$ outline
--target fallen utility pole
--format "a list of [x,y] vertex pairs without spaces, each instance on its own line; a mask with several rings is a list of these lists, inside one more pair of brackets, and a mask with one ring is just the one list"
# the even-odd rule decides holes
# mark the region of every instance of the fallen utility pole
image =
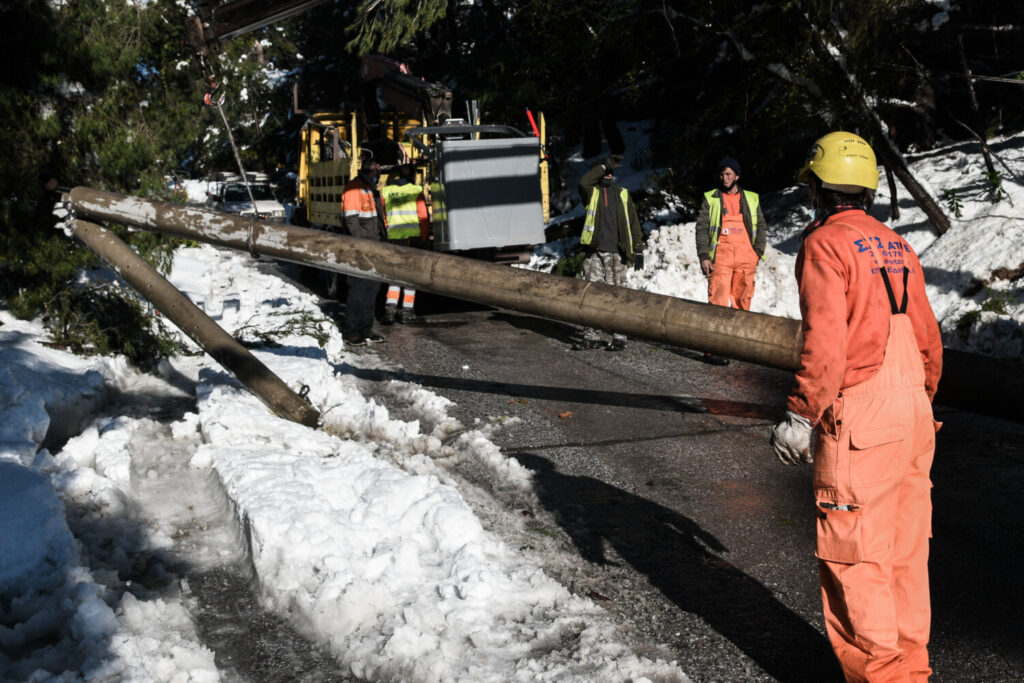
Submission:
[[[801,321],[684,300],[678,298],[497,265],[455,256],[355,238],[313,229],[247,219],[215,212],[79,187],[70,192],[71,207],[77,214],[124,224],[354,276],[407,285],[420,290],[681,347],[708,352],[769,367],[793,371],[799,369],[802,342]],[[946,349],[943,373],[936,402],[948,407],[1024,422],[1018,399],[1024,392],[1024,366],[1020,363]]]
[[677,346],[708,351],[762,365],[784,369],[798,368],[801,330],[799,321],[705,304],[667,296],[493,264],[457,256],[360,239],[308,228],[260,221],[194,208],[78,187],[69,192],[73,212],[102,220],[120,223],[364,278],[396,283],[476,303],[491,305]]
[[101,258],[112,266],[124,280],[131,285],[220,364],[231,372],[275,413],[283,418],[308,426],[317,426],[320,415],[308,402],[288,387],[284,382],[155,270],[112,232],[101,226],[76,218],[72,223],[72,233]]

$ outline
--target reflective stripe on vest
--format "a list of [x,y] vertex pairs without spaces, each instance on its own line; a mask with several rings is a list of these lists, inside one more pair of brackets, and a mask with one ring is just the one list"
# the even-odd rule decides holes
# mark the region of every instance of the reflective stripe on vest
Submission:
[[377,212],[372,191],[361,184],[357,185],[350,184],[345,187],[342,197],[342,205],[343,213],[345,217],[357,216],[361,219],[370,219],[377,216]]
[[384,198],[386,209],[388,239],[392,240],[405,239],[419,237],[421,233],[417,208],[417,201],[422,191],[421,187],[412,183],[402,185],[386,185],[381,191]]
[[[709,255],[713,261],[719,240],[722,212],[722,198],[714,196],[718,190],[710,190],[704,195],[709,205],[709,232],[710,240]],[[742,191],[749,209],[751,218],[751,245],[755,245],[758,228],[757,219],[757,213],[759,206],[759,194],[749,191]],[[767,255],[761,255],[761,260],[765,259]]]
[[[583,231],[581,235],[581,245],[588,245],[592,242],[596,224],[596,215],[600,194],[600,190],[595,188],[588,206]],[[628,191],[624,188],[620,188],[620,198],[624,212],[627,232],[632,242],[629,220],[629,212],[627,207],[628,197]]]

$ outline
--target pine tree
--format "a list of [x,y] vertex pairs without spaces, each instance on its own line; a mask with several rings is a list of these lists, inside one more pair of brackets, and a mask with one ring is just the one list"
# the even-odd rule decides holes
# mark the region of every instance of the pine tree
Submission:
[[354,36],[347,44],[348,49],[361,55],[376,51],[387,54],[410,43],[416,37],[445,16],[448,9],[448,0],[364,0],[355,7],[356,20],[350,31]]
[[81,265],[92,261],[83,249],[53,229],[52,205],[59,197],[59,189],[79,185],[159,196],[168,194],[164,176],[180,165],[180,153],[199,133],[197,94],[193,75],[179,68],[181,28],[180,12],[171,0],[162,0],[145,6],[95,0],[75,0],[56,9],[44,0],[24,0],[4,9],[0,18],[6,26],[18,27],[3,49],[29,57],[27,68],[5,70],[0,87],[0,108],[5,125],[0,131],[0,144],[15,152],[0,172],[0,188],[3,197],[0,254],[4,300],[18,315],[34,315]]

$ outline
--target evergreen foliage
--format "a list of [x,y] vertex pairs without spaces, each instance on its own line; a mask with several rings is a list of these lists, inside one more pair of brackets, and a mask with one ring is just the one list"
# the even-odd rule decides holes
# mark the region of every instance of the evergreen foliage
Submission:
[[356,8],[356,19],[347,33],[355,35],[345,47],[357,54],[362,55],[372,52],[389,53],[410,43],[417,36],[445,16],[449,4],[447,0],[363,0]]
[[51,332],[53,346],[84,355],[121,353],[134,365],[143,369],[151,369],[160,359],[177,353],[180,349],[158,319],[154,319],[132,294],[110,284],[93,286],[74,287],[58,293],[44,305],[43,321]]
[[[55,229],[52,209],[62,190],[78,185],[167,199],[169,193],[164,177],[178,166],[179,155],[197,138],[200,129],[194,73],[181,66],[180,40],[184,29],[180,10],[169,0],[144,5],[78,0],[59,5],[37,0],[19,0],[0,9],[0,21],[10,30],[2,47],[6,64],[24,64],[24,69],[5,69],[0,79],[0,114],[6,124],[0,129],[0,145],[11,152],[8,162],[0,166],[0,294],[13,314],[27,318],[43,313],[58,342],[73,349],[122,352],[138,362],[168,350],[137,301],[121,292],[75,293],[67,288],[79,269],[97,262],[84,247]],[[169,239],[135,233],[142,251],[167,266]]]
[[297,146],[295,135],[304,120],[291,117],[292,100],[288,95],[289,82],[282,75],[295,67],[297,47],[279,27],[270,27],[228,42],[212,64],[218,89],[212,99],[223,100],[222,108],[231,130],[231,137],[225,129],[223,120],[215,107],[198,107],[195,115],[205,128],[203,140],[192,140],[191,171],[198,177],[215,170],[239,172],[230,141],[233,136],[245,170],[266,172],[287,164],[289,160],[288,152]]

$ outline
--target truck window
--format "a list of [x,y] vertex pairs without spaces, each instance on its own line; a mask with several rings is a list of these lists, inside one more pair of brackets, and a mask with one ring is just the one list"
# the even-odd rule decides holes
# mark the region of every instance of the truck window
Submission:
[[233,185],[225,188],[224,193],[224,202],[232,202],[247,201],[249,198],[244,186],[239,186]]
[[260,201],[267,200],[275,200],[276,198],[269,185],[251,185],[250,187],[254,200]]
[[[232,202],[249,201],[249,196],[244,185],[230,185],[225,187],[223,201],[228,202]],[[276,198],[268,185],[250,185],[250,189],[252,193],[253,200],[257,201],[270,200],[275,200]]]

